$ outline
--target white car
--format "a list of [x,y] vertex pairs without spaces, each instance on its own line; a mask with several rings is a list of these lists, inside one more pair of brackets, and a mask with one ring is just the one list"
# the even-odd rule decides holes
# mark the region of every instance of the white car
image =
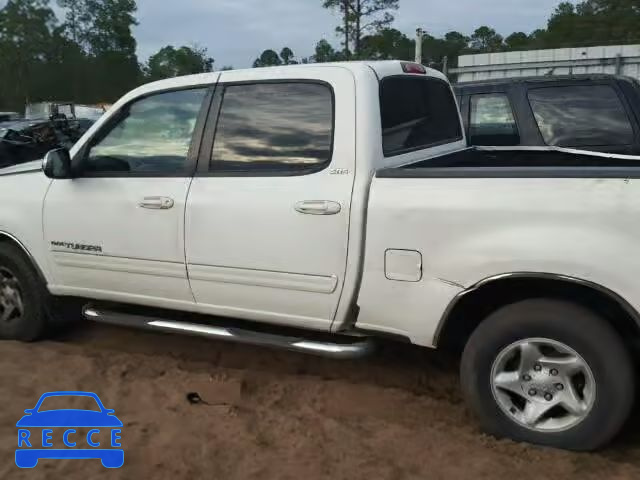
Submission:
[[375,337],[386,336],[424,347],[463,348],[461,378],[467,400],[488,432],[518,440],[576,450],[591,450],[605,445],[622,427],[633,404],[635,375],[630,350],[639,333],[640,259],[634,252],[640,233],[640,159],[551,148],[467,148],[455,97],[444,75],[416,64],[393,61],[294,66],[203,74],[147,84],[126,95],[86,133],[71,151],[50,151],[42,165],[32,163],[0,170],[0,335],[7,339],[34,340],[59,318],[58,308],[76,304],[89,320],[287,348],[341,358],[367,354]]

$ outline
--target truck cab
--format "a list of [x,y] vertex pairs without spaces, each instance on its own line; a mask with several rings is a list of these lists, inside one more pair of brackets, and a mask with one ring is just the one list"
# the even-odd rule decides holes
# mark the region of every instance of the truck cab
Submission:
[[[374,171],[417,159],[462,148],[465,144],[450,87],[440,73],[405,74],[399,61],[372,66],[364,63],[226,72],[170,80],[145,86],[124,97],[72,150],[69,178],[55,178],[48,186],[44,203],[44,249],[42,262],[50,290],[54,295],[77,296],[160,307],[328,331],[349,323],[362,249],[367,194]],[[385,101],[382,126],[377,98],[381,91]],[[428,106],[440,114],[422,118],[420,108]],[[399,105],[411,105],[415,112],[405,112]],[[442,122],[442,112],[450,112],[447,124]]]

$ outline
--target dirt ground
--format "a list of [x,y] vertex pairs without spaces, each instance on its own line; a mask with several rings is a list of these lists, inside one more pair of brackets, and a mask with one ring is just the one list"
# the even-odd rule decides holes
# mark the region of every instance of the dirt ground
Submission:
[[[547,478],[560,479],[640,479],[640,415],[636,413],[622,438],[603,453],[576,454],[520,445],[483,436],[462,402],[458,386],[456,362],[444,354],[386,343],[377,354],[365,360],[342,362],[253,347],[93,325],[87,325],[49,341],[32,344],[2,343],[0,359],[0,478],[5,479],[200,479],[368,479],[461,479],[522,480]],[[41,460],[34,470],[19,470],[14,463],[17,434],[16,422],[27,408],[32,408],[42,393],[57,390],[80,390],[97,392],[107,408],[113,408],[124,424],[122,436],[126,462],[120,470],[106,470],[98,460]],[[191,404],[186,395],[196,391],[203,402]]]

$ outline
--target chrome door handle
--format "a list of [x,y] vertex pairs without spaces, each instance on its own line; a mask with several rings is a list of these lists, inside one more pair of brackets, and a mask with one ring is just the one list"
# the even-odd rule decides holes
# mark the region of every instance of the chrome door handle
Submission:
[[174,205],[174,201],[172,198],[159,196],[157,197],[146,197],[138,204],[141,208],[161,210],[167,209],[171,209]]
[[309,200],[307,201],[301,201],[295,204],[295,209],[296,211],[303,214],[318,215],[333,215],[338,214],[341,210],[341,206],[338,202],[323,200]]

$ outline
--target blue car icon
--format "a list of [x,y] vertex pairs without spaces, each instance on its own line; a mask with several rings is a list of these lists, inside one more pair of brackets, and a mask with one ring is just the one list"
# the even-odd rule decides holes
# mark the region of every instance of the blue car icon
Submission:
[[[114,410],[105,408],[98,396],[94,393],[89,392],[67,391],[46,393],[42,395],[34,408],[25,410],[25,415],[15,424],[18,428],[18,448],[15,453],[16,466],[23,468],[32,468],[36,466],[39,459],[100,459],[105,468],[120,468],[124,462],[124,452],[119,441],[123,424],[114,414]],[[43,401],[52,397],[89,397],[95,400],[100,410],[62,409],[40,411]],[[52,437],[54,428],[65,429],[62,438],[65,448],[53,448]],[[95,438],[102,429],[110,429],[110,448],[104,448]],[[74,428],[91,428],[86,436],[86,442],[90,448],[76,448],[77,442],[72,440],[83,440]],[[32,437],[32,428],[43,429],[41,437],[35,433]]]

